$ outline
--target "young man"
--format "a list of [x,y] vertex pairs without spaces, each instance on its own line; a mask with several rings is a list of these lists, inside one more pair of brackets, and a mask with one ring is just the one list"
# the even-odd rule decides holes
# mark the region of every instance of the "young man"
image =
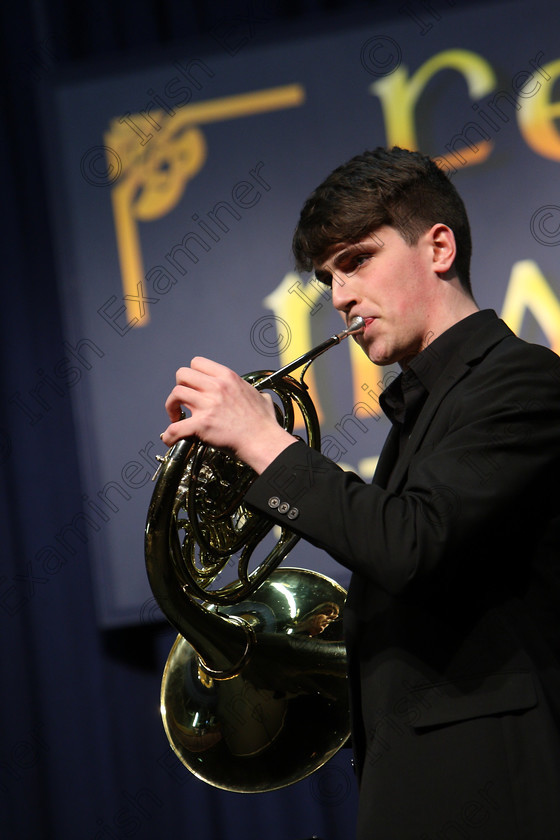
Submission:
[[[431,160],[413,151],[376,149],[355,158],[333,172],[305,203],[293,242],[299,269],[314,268],[318,278],[332,287],[333,304],[347,322],[360,315],[366,324],[356,339],[373,363],[399,363],[403,371],[382,396],[382,405],[393,424],[371,485],[342,470],[279,427],[269,400],[223,366],[199,357],[180,371],[166,406],[172,422],[162,437],[167,445],[190,434],[230,450],[259,474],[245,501],[325,550],[353,573],[345,614],[352,713],[352,734],[360,792],[358,840],[430,840],[444,838],[547,840],[560,835],[560,688],[558,631],[560,527],[556,483],[560,460],[560,360],[548,349],[521,342],[492,311],[479,311],[469,287],[470,233],[464,206],[452,184]],[[279,475],[286,505],[277,506]],[[180,421],[181,405],[192,415]]]

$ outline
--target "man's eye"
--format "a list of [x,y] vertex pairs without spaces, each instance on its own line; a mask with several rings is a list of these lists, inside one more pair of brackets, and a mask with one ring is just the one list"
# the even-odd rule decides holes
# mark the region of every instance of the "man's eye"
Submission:
[[370,254],[359,254],[352,257],[347,266],[346,273],[349,275],[353,273],[358,270],[361,266],[368,262],[372,255]]

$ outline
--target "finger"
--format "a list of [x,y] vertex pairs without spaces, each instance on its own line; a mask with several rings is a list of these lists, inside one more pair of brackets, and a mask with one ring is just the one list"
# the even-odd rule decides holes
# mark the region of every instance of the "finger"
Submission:
[[165,408],[170,420],[174,422],[180,419],[183,407],[187,408],[191,412],[204,406],[207,401],[205,393],[206,392],[182,385],[176,385],[167,398],[165,404]]
[[165,403],[165,408],[168,415],[173,422],[180,418],[182,406],[188,407],[191,410],[201,404],[198,395],[208,394],[216,380],[206,374],[188,367],[182,367],[177,370],[175,377],[177,383],[169,395]]
[[186,399],[181,395],[177,393],[178,387],[176,386],[166,399],[165,404],[165,409],[168,416],[171,421],[174,422],[180,419],[182,412],[182,406],[186,404]]
[[170,447],[182,439],[195,436],[190,422],[191,417],[171,423],[160,436],[160,438],[166,446]]
[[211,378],[209,375],[202,372],[191,367],[181,367],[176,372],[175,379],[177,385],[185,385],[194,389],[202,389],[207,386]]
[[237,374],[226,366],[205,357],[197,356],[192,359],[190,367],[192,370],[199,371],[209,376],[220,378],[228,378],[232,376],[237,379]]
[[201,383],[202,387],[206,377],[206,381],[215,385],[217,389],[223,389],[223,392],[229,392],[234,395],[239,388],[243,389],[249,387],[242,378],[234,371],[228,367],[203,357],[196,357],[192,359],[190,370],[192,375],[199,374],[202,379],[193,379],[193,382]]

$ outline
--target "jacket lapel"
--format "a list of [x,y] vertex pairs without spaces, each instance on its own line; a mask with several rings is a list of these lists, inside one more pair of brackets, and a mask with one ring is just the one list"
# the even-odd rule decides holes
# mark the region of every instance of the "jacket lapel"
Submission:
[[[387,471],[395,462],[398,450],[393,453],[388,452],[383,477],[386,482],[383,486],[388,490],[398,492],[405,477],[412,457],[419,448],[434,416],[442,401],[456,384],[467,375],[487,354],[493,347],[505,338],[512,335],[511,330],[501,320],[497,319],[486,324],[474,333],[457,351],[450,359],[438,379],[436,386],[429,395],[414,426],[412,433],[392,473]],[[397,438],[392,429],[379,461],[378,471],[382,463],[382,459],[391,437]],[[388,463],[390,454],[394,455],[392,465]],[[378,483],[376,470],[374,481]]]

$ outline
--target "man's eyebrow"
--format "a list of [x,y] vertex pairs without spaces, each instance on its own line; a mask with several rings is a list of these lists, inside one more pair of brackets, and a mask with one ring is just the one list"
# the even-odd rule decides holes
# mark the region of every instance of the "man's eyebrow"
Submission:
[[337,254],[332,261],[335,268],[340,266],[346,259],[350,255],[356,252],[357,248],[357,245],[351,245],[345,248]]
[[[384,247],[384,242],[375,232],[364,238],[364,239],[354,243],[350,243],[334,256],[332,259],[332,271],[325,268],[316,268],[314,271],[315,278],[324,285],[332,286],[333,276],[336,276],[336,269],[341,268],[344,262],[348,257],[360,252],[365,248],[376,249]],[[324,261],[327,262],[332,258],[329,257]]]
[[377,249],[383,246],[384,244],[382,240],[374,234],[357,242],[350,244],[341,251],[336,254],[332,261],[334,268],[338,268],[350,257],[362,253],[364,249]]
[[341,263],[345,260],[348,255],[354,252],[357,246],[355,245],[350,245],[341,251],[332,259],[333,271],[325,268],[317,268],[313,271],[318,281],[327,285],[331,285],[334,269],[340,267]]

